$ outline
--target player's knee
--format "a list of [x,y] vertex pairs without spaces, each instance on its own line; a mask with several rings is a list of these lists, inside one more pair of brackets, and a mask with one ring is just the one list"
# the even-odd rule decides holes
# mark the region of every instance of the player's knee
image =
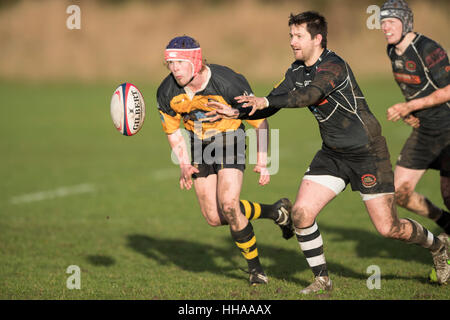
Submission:
[[295,227],[300,228],[304,228],[311,225],[314,221],[315,217],[312,213],[312,210],[310,210],[306,207],[297,205],[292,208],[292,216],[293,222]]
[[397,221],[396,222],[388,223],[384,223],[376,226],[378,233],[382,236],[386,238],[396,239],[400,239],[402,237],[401,234],[401,228],[400,223],[401,222]]
[[220,207],[222,211],[225,216],[235,216],[238,211],[239,207],[239,203],[235,201],[226,200],[226,201],[220,203]]
[[387,224],[384,224],[380,226],[377,226],[377,230],[380,235],[386,238],[392,238],[392,236],[394,233],[392,230],[391,225]]
[[202,207],[202,213],[205,219],[209,226],[214,227],[218,227],[228,223],[226,223],[220,213],[218,209],[211,206],[206,206]]
[[217,217],[218,218],[206,218],[206,220],[209,226],[214,227],[218,227],[223,225],[221,219]]
[[407,181],[396,186],[395,196],[396,198],[396,203],[401,206],[404,207],[408,204],[410,198],[414,190],[413,186],[409,183]]

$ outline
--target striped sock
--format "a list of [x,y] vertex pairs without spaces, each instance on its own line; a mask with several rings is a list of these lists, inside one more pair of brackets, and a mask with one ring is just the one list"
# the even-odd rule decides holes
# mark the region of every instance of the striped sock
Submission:
[[246,260],[247,261],[249,270],[256,269],[262,271],[262,268],[260,264],[256,242],[256,238],[254,233],[253,228],[249,221],[246,227],[240,231],[234,231],[230,228],[231,235],[235,242],[237,246]]
[[416,244],[429,249],[432,251],[435,251],[441,248],[442,244],[440,240],[424,227],[420,224],[414,220],[406,218],[412,225],[412,233],[410,238],[406,241],[407,243]]
[[323,251],[323,241],[319,230],[316,221],[312,226],[305,228],[295,228],[295,231],[300,247],[304,254],[308,263],[312,270],[315,276],[328,276],[327,267],[325,257]]
[[247,200],[240,200],[240,206],[241,212],[245,215],[248,220],[254,220],[262,218],[276,220],[278,217],[278,213],[273,209],[273,205],[261,204],[256,202],[252,202]]

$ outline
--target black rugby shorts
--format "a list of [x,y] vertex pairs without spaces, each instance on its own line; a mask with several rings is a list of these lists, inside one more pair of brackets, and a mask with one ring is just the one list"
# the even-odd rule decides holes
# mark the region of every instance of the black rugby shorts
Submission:
[[369,194],[392,193],[395,191],[394,184],[394,177],[390,157],[384,137],[378,136],[372,144],[369,149],[358,154],[347,155],[335,153],[323,148],[319,150],[313,159],[308,170],[304,175],[329,175],[340,178],[344,181],[346,186],[349,182],[353,191],[358,191],[362,194]]
[[213,174],[217,174],[221,169],[228,168],[232,168],[240,170],[244,173],[246,158],[246,147],[245,131],[239,129],[233,132],[229,132],[218,135],[211,138],[206,141],[196,140],[191,134],[191,164],[199,170],[199,173],[191,175],[194,179],[202,177],[206,177]]
[[442,132],[440,131],[432,132],[430,131],[424,132],[414,129],[402,149],[397,161],[397,165],[400,166],[411,169],[422,170],[432,169],[439,170],[442,177],[443,176],[450,177],[450,130]]

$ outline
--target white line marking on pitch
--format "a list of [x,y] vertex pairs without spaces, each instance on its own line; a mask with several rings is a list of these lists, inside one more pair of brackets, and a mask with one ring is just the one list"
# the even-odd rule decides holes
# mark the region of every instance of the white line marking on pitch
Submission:
[[93,192],[96,190],[92,184],[81,184],[79,185],[62,187],[52,190],[44,191],[33,193],[17,196],[11,198],[11,203],[16,204],[52,199],[59,197],[63,197],[76,194]]

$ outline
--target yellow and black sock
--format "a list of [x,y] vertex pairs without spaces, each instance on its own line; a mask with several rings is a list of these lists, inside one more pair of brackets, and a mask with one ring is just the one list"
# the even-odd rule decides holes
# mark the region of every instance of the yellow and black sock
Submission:
[[240,207],[242,214],[244,214],[248,220],[254,220],[262,218],[263,219],[271,219],[275,221],[278,217],[278,212],[274,209],[274,205],[261,204],[256,202],[252,202],[247,200],[240,200]]
[[247,226],[243,229],[239,231],[234,231],[230,228],[231,235],[237,246],[246,260],[247,261],[249,270],[255,269],[262,270],[258,255],[258,251],[256,243],[256,238],[254,233],[253,228],[250,222],[248,222]]

